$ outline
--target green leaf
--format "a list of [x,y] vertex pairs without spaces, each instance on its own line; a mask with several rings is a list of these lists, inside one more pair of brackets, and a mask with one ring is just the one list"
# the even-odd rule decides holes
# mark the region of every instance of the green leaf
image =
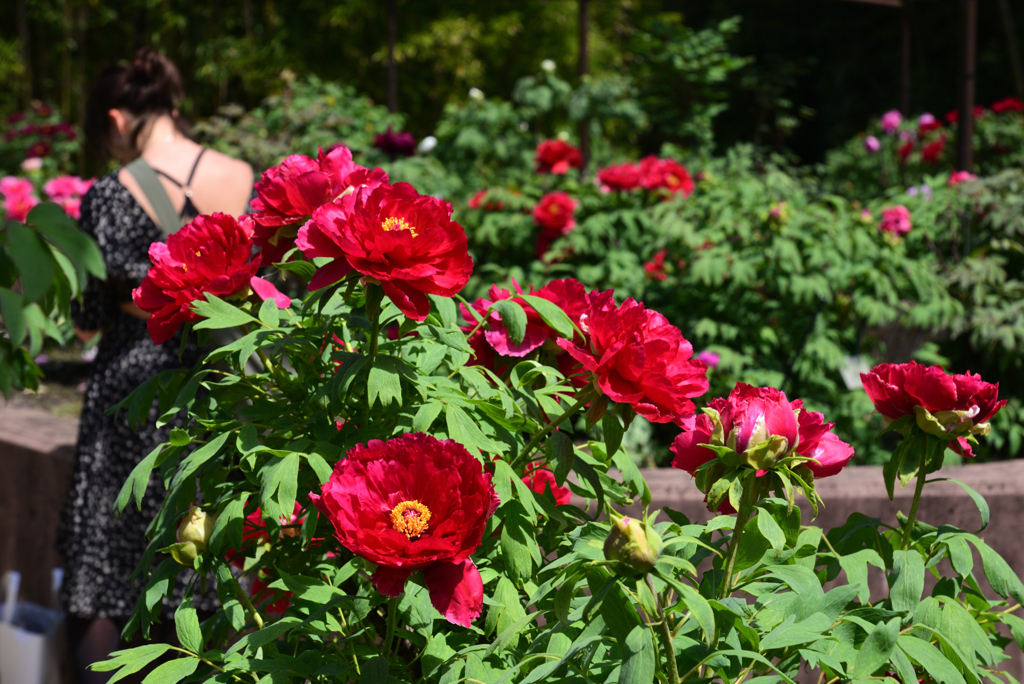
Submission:
[[519,297],[528,304],[540,315],[541,319],[561,337],[571,340],[574,334],[573,325],[567,314],[558,306],[549,300],[533,295],[523,295]]
[[49,247],[36,231],[16,221],[7,221],[8,247],[12,258],[17,267],[21,281],[23,298],[26,303],[36,302],[43,297],[52,285],[55,272],[55,263]]
[[[503,647],[513,649],[517,648],[519,640],[518,633],[530,620],[522,621],[527,615],[522,605],[518,591],[508,577],[501,577],[492,597],[495,602],[489,606],[485,622],[485,633],[490,634],[498,634],[502,636]],[[504,633],[511,627],[517,627],[509,633]],[[502,648],[496,648],[495,652],[501,653]]]
[[416,432],[428,433],[432,425],[444,407],[443,403],[435,400],[422,404],[415,415],[413,421],[413,431]]
[[21,294],[5,288],[0,288],[0,315],[7,330],[13,346],[17,347],[24,341],[27,330],[23,309],[24,301]]
[[548,437],[545,444],[545,452],[549,463],[554,464],[554,472],[557,484],[563,487],[566,478],[573,466],[575,458],[575,451],[572,439],[564,432],[560,430],[555,430]]
[[687,584],[677,580],[668,574],[655,570],[655,574],[673,588],[692,615],[699,626],[704,633],[706,642],[710,644],[715,637],[715,619],[714,612],[707,600],[693,588]]
[[389,660],[384,656],[377,655],[362,664],[362,671],[359,680],[359,684],[387,684],[389,676]]
[[853,667],[849,673],[859,679],[863,679],[870,676],[889,661],[890,657],[896,646],[899,635],[900,618],[896,617],[891,619],[888,623],[879,622],[869,634],[858,650]]
[[537,548],[534,529],[521,502],[514,500],[504,504],[500,510],[504,524],[500,541],[500,545],[508,576],[517,584],[532,577],[534,561],[540,562],[540,554]]
[[621,444],[624,432],[619,418],[611,414],[606,413],[602,419],[602,428],[604,435],[607,456],[614,456],[618,450]]
[[971,498],[977,507],[981,518],[981,528],[974,533],[977,534],[984,530],[988,525],[990,520],[990,509],[985,499],[982,495],[966,484],[960,481],[949,478],[936,478],[927,480],[930,482],[948,481],[959,485]]
[[1002,597],[1012,596],[1019,603],[1024,604],[1024,586],[1013,570],[1002,557],[978,537],[972,535],[965,538],[977,548],[981,557],[983,569],[985,576],[994,591]]
[[[102,280],[106,278],[106,270],[103,255],[94,241],[77,227],[75,222],[57,204],[45,202],[34,207],[27,217],[27,222],[33,225],[46,239],[52,243],[67,257],[72,261],[76,270],[86,272]],[[80,282],[84,282],[84,278],[80,278]]]
[[194,653],[199,654],[203,653],[203,639],[196,611],[193,605],[191,596],[186,595],[175,612],[175,626],[179,642],[185,648]]
[[401,407],[402,401],[401,376],[393,368],[394,364],[389,361],[389,357],[379,357],[369,371],[367,383],[367,401],[371,409],[379,398],[382,407],[388,407],[393,401]]
[[457,327],[457,308],[453,299],[449,297],[444,297],[439,295],[429,294],[428,296],[432,302],[438,313],[441,321],[445,328],[453,328]]
[[914,610],[920,602],[924,587],[924,561],[916,550],[912,549],[907,551],[893,551],[893,568],[896,578],[890,590],[890,595],[893,611],[904,612]]
[[95,662],[89,666],[90,670],[100,672],[112,671],[122,668],[110,681],[116,681],[130,674],[137,672],[151,662],[165,653],[171,648],[170,644],[148,644],[133,648],[112,652],[107,660]]
[[194,474],[197,469],[216,455],[233,434],[229,431],[224,431],[199,448],[182,461],[175,473],[172,483],[172,487],[176,484],[183,482]]
[[524,338],[527,324],[527,318],[524,310],[521,305],[512,300],[500,300],[493,303],[491,308],[501,316],[501,319],[512,342],[517,345],[522,343]]
[[911,635],[906,634],[898,637],[898,646],[907,656],[918,663],[932,679],[940,684],[966,684],[964,678],[951,662],[942,655],[941,651],[926,641]]
[[777,552],[781,552],[785,549],[786,539],[784,532],[775,520],[769,511],[759,507],[757,510],[757,525],[760,532],[769,542],[772,548]]
[[450,438],[464,445],[472,453],[478,454],[482,451],[494,454],[501,455],[505,454],[506,448],[487,437],[473,419],[461,408],[453,404],[449,404],[446,409],[446,421]]
[[120,491],[114,505],[114,510],[119,513],[124,511],[130,500],[134,499],[137,508],[141,511],[141,504],[149,483],[151,471],[155,466],[155,462],[166,445],[160,444],[135,466]]
[[271,298],[263,301],[258,313],[259,320],[270,329],[278,329],[280,320],[279,310],[275,299]]
[[225,508],[219,513],[210,537],[209,546],[214,552],[219,552],[223,547],[224,535],[228,534],[232,547],[237,548],[241,543],[244,520],[244,506],[248,494],[243,494],[231,500]]
[[333,471],[333,469],[320,454],[314,452],[305,455],[306,461],[315,472],[321,485],[327,482]]
[[143,680],[142,684],[174,684],[191,675],[196,671],[200,662],[198,658],[190,657],[183,657],[163,663],[156,668],[146,676]]
[[191,307],[193,312],[205,319],[192,326],[196,329],[220,329],[247,325],[257,322],[253,317],[231,304],[209,293],[206,293],[206,301],[200,300],[194,300]]
[[[649,684],[655,681],[656,660],[654,644],[650,629],[645,626],[639,625],[631,630],[624,643],[624,656],[618,681],[621,684]],[[674,652],[670,657],[675,657]]]

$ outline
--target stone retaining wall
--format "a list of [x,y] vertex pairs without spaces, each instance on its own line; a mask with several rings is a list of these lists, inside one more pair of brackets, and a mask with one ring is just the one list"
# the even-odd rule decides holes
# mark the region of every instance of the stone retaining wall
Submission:
[[[54,549],[54,536],[60,508],[70,480],[78,421],[54,417],[40,410],[0,407],[0,572],[15,568],[25,576],[23,587],[26,599],[49,605],[49,571],[61,563]],[[987,499],[992,511],[991,523],[981,535],[1011,566],[1019,576],[1024,576],[1024,545],[1020,526],[1024,521],[1024,460],[999,463],[944,468],[940,475],[965,482]],[[913,489],[898,490],[893,501],[887,499],[880,466],[848,468],[837,476],[819,481],[818,490],[826,505],[815,522],[826,529],[841,526],[852,512],[861,512],[895,525],[897,510],[909,511]],[[973,502],[958,485],[946,482],[927,486],[919,508],[918,519],[934,525],[950,524],[966,530],[977,530],[981,520]],[[653,496],[653,508],[669,507],[681,511],[694,522],[704,522],[711,517],[687,474],[680,471],[663,469],[643,471]],[[884,578],[879,572],[871,577],[873,601],[887,594]],[[1024,681],[1024,659],[1017,657],[1005,669]],[[803,523],[810,523],[809,506],[803,505]]]

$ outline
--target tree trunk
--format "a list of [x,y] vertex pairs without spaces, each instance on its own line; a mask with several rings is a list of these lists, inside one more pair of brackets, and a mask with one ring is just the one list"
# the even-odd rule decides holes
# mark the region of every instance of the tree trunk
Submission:
[[963,27],[961,60],[960,91],[957,150],[957,169],[969,172],[973,170],[973,146],[975,87],[976,47],[977,33],[977,0],[961,0],[963,12],[962,23]]

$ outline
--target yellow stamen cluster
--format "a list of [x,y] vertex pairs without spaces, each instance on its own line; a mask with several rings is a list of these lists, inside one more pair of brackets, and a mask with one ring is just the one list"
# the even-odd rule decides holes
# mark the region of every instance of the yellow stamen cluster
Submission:
[[399,230],[408,230],[415,238],[418,234],[418,229],[410,224],[402,218],[396,217],[389,217],[383,221],[381,226],[384,231]]
[[416,500],[402,501],[392,509],[391,516],[392,527],[411,539],[419,537],[426,531],[431,515],[430,510],[423,504]]

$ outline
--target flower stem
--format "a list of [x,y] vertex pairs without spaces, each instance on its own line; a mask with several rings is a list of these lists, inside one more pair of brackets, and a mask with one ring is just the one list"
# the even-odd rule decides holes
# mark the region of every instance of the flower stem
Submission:
[[398,609],[400,598],[396,597],[390,599],[388,604],[387,627],[383,654],[386,658],[390,658],[392,643],[396,629]]
[[383,298],[383,289],[378,285],[368,284],[365,286],[366,302],[366,312],[371,321],[371,329],[368,341],[369,345],[369,367],[373,367],[378,351],[380,324],[381,303]]
[[666,660],[668,667],[668,680],[669,684],[680,684],[678,668],[673,645],[673,636],[664,611],[663,597],[656,593],[651,575],[647,573],[646,580],[651,591],[657,598],[657,604],[659,623],[659,629]]
[[240,602],[245,609],[256,624],[258,629],[262,629],[264,623],[262,618],[255,608],[249,597],[242,588],[236,579],[232,577],[232,583],[236,594]]
[[910,547],[911,535],[924,485],[926,481],[926,476],[923,462],[917,474],[917,481],[912,505],[903,534],[901,549],[906,550]]
[[530,440],[513,460],[510,465],[513,467],[522,459],[530,454],[545,437],[562,423],[575,414],[598,395],[598,390],[591,384],[578,395],[578,400],[562,414],[547,425],[542,427]]
[[734,578],[734,569],[740,543],[745,526],[750,517],[753,506],[756,483],[748,482],[741,497],[740,506],[737,515],[726,563],[725,572],[720,597],[728,596],[731,591]]

